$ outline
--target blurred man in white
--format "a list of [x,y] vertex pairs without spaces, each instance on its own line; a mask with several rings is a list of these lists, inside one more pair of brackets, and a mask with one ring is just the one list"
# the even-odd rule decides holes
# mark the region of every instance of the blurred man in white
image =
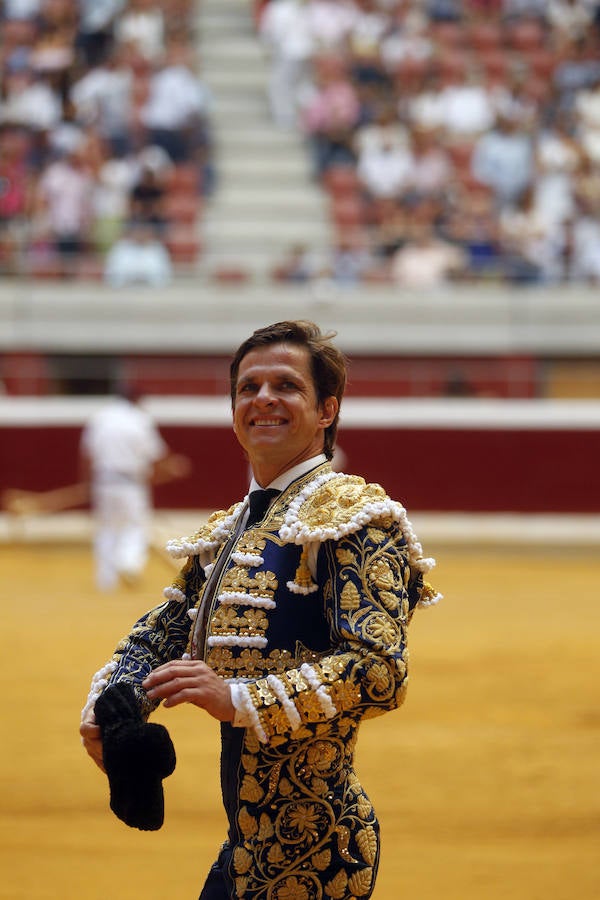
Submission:
[[165,287],[173,278],[173,270],[171,258],[167,248],[156,235],[151,225],[143,222],[137,222],[132,224],[113,245],[108,252],[105,260],[104,279],[112,288],[120,288],[142,284],[155,288]]
[[148,413],[141,408],[133,392],[123,390],[91,417],[81,436],[81,453],[85,479],[90,482],[92,507],[95,520],[95,535],[94,546],[97,588],[104,591],[115,589],[121,580],[131,585],[141,574],[147,561],[149,520],[151,509],[151,484],[164,478],[172,478],[184,474],[186,459],[171,454]]

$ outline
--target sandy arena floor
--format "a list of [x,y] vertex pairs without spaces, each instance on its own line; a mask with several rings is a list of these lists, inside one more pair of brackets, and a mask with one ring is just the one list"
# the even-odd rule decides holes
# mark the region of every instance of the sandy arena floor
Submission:
[[[356,765],[379,813],[383,831],[383,858],[375,899],[438,900],[596,900],[600,895],[600,805],[599,616],[600,554],[562,552],[560,536],[548,553],[426,548],[439,557],[435,581],[446,597],[437,609],[419,611],[411,627],[411,684],[404,709],[364,725]],[[139,614],[157,602],[173,571],[164,559],[154,554],[141,587],[105,597],[93,589],[89,548],[75,545],[0,547],[4,562],[1,644],[3,724],[0,754],[1,789],[0,898],[75,900],[195,900],[225,831],[217,784],[218,725],[193,707],[161,712],[158,719],[167,723],[178,752],[177,772],[165,782],[167,817],[162,831],[149,834],[128,829],[109,812],[106,780],[87,758],[79,742],[78,721],[92,675]]]

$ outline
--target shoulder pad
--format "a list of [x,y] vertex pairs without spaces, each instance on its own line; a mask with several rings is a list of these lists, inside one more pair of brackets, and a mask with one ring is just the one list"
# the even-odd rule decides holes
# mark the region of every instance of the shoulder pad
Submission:
[[337,473],[327,473],[309,482],[291,503],[279,533],[281,538],[287,542],[303,544],[315,541],[338,540],[348,534],[354,533],[375,520],[385,519],[398,521],[402,518],[403,507],[395,501],[391,500],[380,485],[366,483],[362,477]]
[[242,503],[238,503],[226,510],[220,510],[212,513],[206,523],[193,535],[172,540],[167,543],[166,550],[173,558],[179,558],[196,555],[203,551],[214,551],[225,542],[231,533],[243,505]]

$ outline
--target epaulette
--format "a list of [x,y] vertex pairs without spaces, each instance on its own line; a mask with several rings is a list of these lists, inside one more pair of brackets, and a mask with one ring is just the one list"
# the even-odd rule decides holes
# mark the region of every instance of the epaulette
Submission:
[[423,572],[429,571],[435,563],[433,559],[426,559],[402,504],[390,498],[378,483],[367,483],[363,477],[334,472],[326,472],[306,484],[291,503],[279,533],[282,540],[302,545],[340,539],[359,530],[369,524],[399,523],[406,542],[410,562]]
[[337,540],[360,529],[374,520],[384,518],[399,519],[400,504],[390,499],[380,485],[367,483],[362,477],[333,472],[328,472],[310,481],[291,502],[282,527],[279,532],[282,539],[300,544],[316,541]]
[[227,510],[219,510],[212,513],[206,523],[193,535],[170,540],[166,546],[167,552],[174,558],[180,558],[197,555],[204,551],[213,551],[219,548],[227,539],[230,535],[243,506],[241,502],[235,504]]

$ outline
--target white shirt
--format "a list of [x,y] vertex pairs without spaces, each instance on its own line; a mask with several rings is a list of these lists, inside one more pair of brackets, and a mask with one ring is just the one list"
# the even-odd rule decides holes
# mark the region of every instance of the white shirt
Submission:
[[[294,466],[268,484],[266,488],[278,489],[280,492],[284,490],[295,480],[312,469],[327,461],[327,457],[323,453],[306,460]],[[249,488],[249,493],[255,490],[262,490],[261,484],[260,486],[253,476]]]
[[169,130],[176,130],[185,127],[193,117],[205,115],[210,112],[211,98],[209,91],[193,72],[183,65],[171,65],[154,74],[150,83],[150,93],[147,103],[141,108],[141,118],[146,127]]
[[81,441],[81,448],[89,457],[94,475],[101,477],[117,473],[140,481],[147,478],[153,463],[166,454],[167,449],[151,418],[142,408],[122,398],[115,398],[109,402],[92,417],[84,429]]
[[170,256],[166,247],[159,242],[141,243],[124,237],[116,242],[107,254],[104,273],[105,279],[112,287],[119,287],[139,283],[147,284],[156,287],[162,287],[169,283],[172,277],[172,266]]

